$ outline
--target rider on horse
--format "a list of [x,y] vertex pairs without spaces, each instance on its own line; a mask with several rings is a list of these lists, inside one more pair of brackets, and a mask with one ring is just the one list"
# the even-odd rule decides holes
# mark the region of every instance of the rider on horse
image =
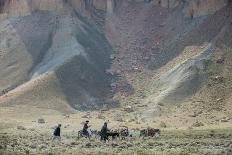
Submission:
[[89,129],[90,125],[88,125],[89,123],[88,119],[84,124],[83,129],[83,135],[88,136],[86,137],[90,137]]

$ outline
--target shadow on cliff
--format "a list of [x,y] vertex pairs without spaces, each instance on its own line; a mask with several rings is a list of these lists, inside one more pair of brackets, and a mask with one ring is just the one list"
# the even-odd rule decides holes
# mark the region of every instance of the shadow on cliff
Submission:
[[[88,20],[76,13],[72,13],[72,18],[74,21],[71,27],[76,27],[72,35],[76,38],[76,42],[81,45],[84,49],[85,56],[81,54],[77,55],[66,60],[64,64],[56,64],[55,72],[60,84],[60,86],[70,106],[79,110],[88,110],[101,108],[103,106],[114,107],[118,105],[118,103],[111,100],[112,93],[110,84],[115,77],[112,76],[105,71],[110,68],[112,59],[111,61],[110,57],[113,52],[111,45],[108,42],[104,35],[95,24],[88,21]],[[35,68],[44,58],[46,54],[53,44],[53,38],[59,22],[55,14],[48,11],[37,11],[28,16],[9,19],[11,23],[21,38],[27,49],[27,51],[31,56],[33,63],[30,70],[28,80],[30,80],[30,76]]]
[[4,9],[5,4],[5,0],[0,0],[0,13],[2,13]]
[[111,65],[111,61],[110,56],[113,52],[112,48],[106,39],[103,33],[99,32],[99,31],[95,26],[90,23],[84,18],[77,14],[76,14],[83,23],[83,30],[78,31],[76,35],[77,42],[81,44],[84,48],[85,52],[87,55],[86,57],[81,55],[74,57],[64,65],[56,71],[57,76],[60,81],[63,91],[70,105],[75,108],[79,110],[84,110],[97,109],[103,106],[114,107],[118,105],[118,103],[111,100],[113,94],[112,94],[110,85],[114,77],[109,74],[105,72]]
[[[36,66],[37,65],[42,61],[46,53],[52,45],[53,37],[54,34],[56,29],[56,20],[55,15],[48,11],[37,11],[28,16],[14,18],[10,18],[10,22],[11,24],[15,29],[19,35],[21,40],[22,40],[26,48],[28,53],[30,54],[33,61],[33,63],[31,67],[31,69],[28,74],[30,75],[30,74]],[[30,77],[27,78],[30,79]]]

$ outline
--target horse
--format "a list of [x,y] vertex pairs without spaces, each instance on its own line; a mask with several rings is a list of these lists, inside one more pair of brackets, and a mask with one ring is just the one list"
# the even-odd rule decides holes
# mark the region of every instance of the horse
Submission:
[[83,138],[81,137],[89,138],[95,136],[96,138],[97,134],[98,131],[96,130],[87,129],[88,135],[83,132],[83,130],[79,130],[78,133],[78,139]]
[[107,138],[109,137],[112,137],[112,141],[113,140],[117,138],[120,138],[120,133],[116,131],[111,131],[113,132],[107,132],[107,136],[106,134]]
[[116,131],[109,131],[105,134],[107,135],[102,135],[100,132],[101,140],[109,140],[109,137],[112,137],[112,140],[115,140],[117,137],[119,140],[120,136],[120,133]]

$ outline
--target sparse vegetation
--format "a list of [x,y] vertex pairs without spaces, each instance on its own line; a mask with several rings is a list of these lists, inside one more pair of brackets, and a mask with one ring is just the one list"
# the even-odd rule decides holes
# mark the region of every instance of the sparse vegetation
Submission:
[[[25,131],[15,132],[14,134],[8,133],[0,133],[0,149],[2,153],[7,154],[35,154],[33,153],[40,154],[83,154],[100,155],[104,154],[109,155],[107,154],[115,155],[119,153],[125,155],[135,154],[136,155],[151,155],[155,154],[160,155],[173,155],[177,154],[188,155],[195,155],[205,153],[214,155],[219,154],[227,154],[231,153],[231,147],[232,143],[231,138],[231,134],[232,129],[228,129],[220,130],[216,129],[214,130],[170,130],[162,131],[161,137],[145,138],[133,137],[125,140],[119,141],[114,141],[105,143],[101,142],[97,139],[93,139],[89,140],[84,138],[78,140],[76,135],[73,133],[64,133],[61,141],[53,141],[51,137],[48,133],[44,132],[30,131],[29,130]],[[212,136],[212,132],[214,133]]]

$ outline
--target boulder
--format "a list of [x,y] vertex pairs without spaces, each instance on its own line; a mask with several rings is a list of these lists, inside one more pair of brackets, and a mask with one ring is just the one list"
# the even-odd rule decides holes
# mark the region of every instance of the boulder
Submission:
[[124,108],[124,111],[129,112],[127,113],[134,112],[134,109],[130,106],[128,106]]
[[44,124],[45,122],[46,121],[42,118],[38,119],[38,121],[39,124]]
[[190,1],[186,1],[185,10],[184,8],[184,13],[186,17],[195,17],[202,16],[210,14],[212,14],[227,5],[227,0],[188,0]]
[[193,114],[189,114],[189,117],[197,117],[198,115],[198,114],[194,112]]

